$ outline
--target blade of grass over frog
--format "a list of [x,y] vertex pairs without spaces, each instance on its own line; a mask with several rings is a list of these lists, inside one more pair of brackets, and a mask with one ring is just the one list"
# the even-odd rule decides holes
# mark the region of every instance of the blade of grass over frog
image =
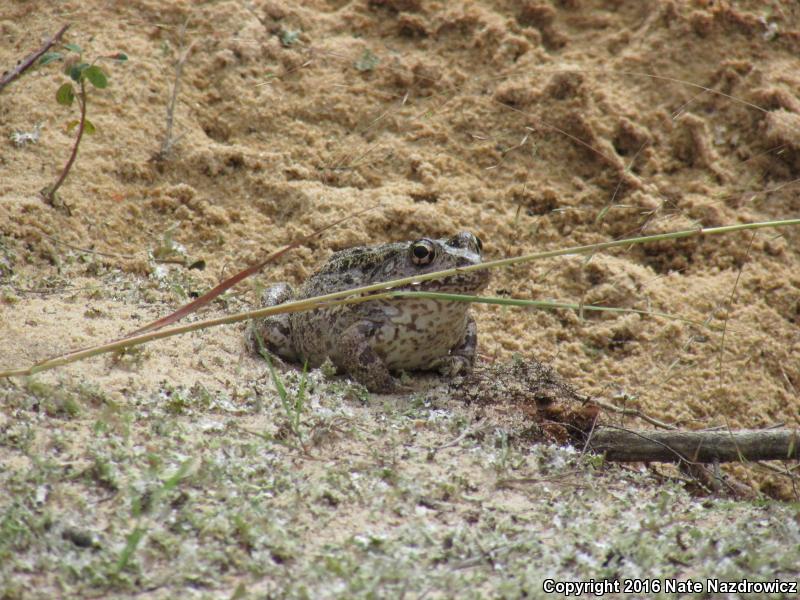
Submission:
[[[540,252],[509,258],[499,259],[465,267],[450,270],[447,274],[458,272],[467,272],[489,268],[508,266],[528,261],[554,257],[588,253],[618,247],[674,239],[686,238],[695,236],[716,235],[741,231],[800,225],[800,218],[789,219],[723,226],[710,228],[698,228],[610,241],[593,244]],[[428,274],[414,278],[406,278],[422,281],[437,278],[431,276],[437,274]],[[439,273],[437,277],[443,277]]]
[[394,291],[365,297],[368,300],[405,297],[417,297],[462,302],[496,305],[526,307],[531,307],[554,310],[563,309],[578,311],[584,311],[607,312],[621,314],[637,314],[645,316],[660,317],[714,330],[724,331],[724,326],[711,325],[705,322],[688,319],[680,316],[662,312],[639,309],[600,306],[541,300],[531,300],[508,298],[477,296],[420,291]]
[[[27,368],[18,368],[0,371],[0,378],[19,376],[28,376],[98,355],[134,347],[148,342],[207,328],[285,313],[300,312],[328,306],[368,301],[372,297],[363,297],[345,298],[352,291],[346,290],[335,294],[298,301],[201,321],[167,329],[163,329],[125,338],[59,355],[39,362]],[[378,289],[386,284],[371,287]],[[369,291],[360,288],[359,291]],[[329,297],[334,295],[338,298]]]
[[508,266],[529,261],[560,256],[573,255],[642,243],[702,235],[716,235],[740,231],[800,225],[800,218],[686,230],[547,251],[491,261],[459,268],[444,270],[350,289],[270,307],[207,320],[167,330],[153,331],[61,355],[39,362],[28,368],[17,368],[0,372],[0,377],[27,376],[100,354],[138,345],[154,340],[210,327],[278,314],[310,310],[324,306],[360,302],[377,299],[373,297],[362,298],[352,297],[370,292],[384,291],[392,288],[450,276],[457,273]]
[[305,236],[293,241],[281,249],[270,254],[263,260],[239,272],[220,283],[208,292],[188,303],[172,313],[154,321],[128,334],[124,339],[129,338],[160,329],[179,320],[211,302],[220,295],[243,280],[260,271],[263,267],[279,258],[291,250],[306,243],[312,239],[348,220],[380,207],[380,204],[346,216],[331,223]]

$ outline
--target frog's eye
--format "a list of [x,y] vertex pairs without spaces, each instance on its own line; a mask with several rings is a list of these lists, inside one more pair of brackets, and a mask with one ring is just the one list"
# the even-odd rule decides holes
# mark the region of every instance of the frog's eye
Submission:
[[410,248],[410,255],[412,262],[416,265],[421,266],[429,264],[434,260],[436,248],[431,240],[423,239],[413,243]]

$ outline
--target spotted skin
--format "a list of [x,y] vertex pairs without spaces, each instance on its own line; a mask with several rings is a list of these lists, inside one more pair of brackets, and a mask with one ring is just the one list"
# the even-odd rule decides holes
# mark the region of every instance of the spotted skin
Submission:
[[[270,351],[288,360],[318,366],[328,359],[338,368],[374,392],[393,392],[401,389],[392,372],[418,370],[435,370],[448,377],[471,371],[477,347],[477,327],[469,312],[469,303],[419,298],[400,298],[324,308],[252,321],[247,331],[248,346],[257,349],[256,337],[261,336]],[[481,263],[483,246],[472,233],[462,232],[448,239],[426,239],[347,249],[337,253],[295,293],[288,284],[283,283],[270,287],[262,297],[262,305],[267,306],[430,272]],[[488,270],[479,270],[398,289],[473,294],[478,293],[489,284]]]
[[[266,344],[267,348],[282,358],[295,362],[299,361],[300,357],[294,350],[291,337],[291,326],[289,314],[279,314],[264,320],[268,327],[257,329],[248,326],[246,338],[247,347],[252,352],[258,354],[261,350],[261,344]],[[262,296],[261,301],[262,306],[267,307],[282,304],[291,300],[294,293],[292,287],[286,283],[278,283],[266,289]]]

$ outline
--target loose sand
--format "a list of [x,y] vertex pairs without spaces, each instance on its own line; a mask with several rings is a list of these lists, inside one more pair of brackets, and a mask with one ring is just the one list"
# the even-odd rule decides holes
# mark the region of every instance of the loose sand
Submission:
[[[83,46],[87,59],[122,51],[131,57],[127,64],[100,63],[109,75],[109,89],[91,91],[89,114],[98,132],[84,140],[75,167],[60,192],[71,213],[46,205],[36,192],[53,181],[68,155],[74,135],[64,127],[77,113],[55,104],[54,91],[65,80],[58,62],[29,72],[0,93],[0,368],[22,367],[50,355],[117,337],[172,309],[273,249],[366,206],[381,206],[338,227],[267,269],[260,281],[300,281],[337,248],[472,230],[483,239],[488,258],[495,258],[670,230],[786,218],[800,213],[800,8],[789,3],[631,2],[419,2],[414,0],[302,2],[94,2],[6,2],[0,12],[0,66],[11,66],[67,21],[72,25],[64,40]],[[504,360],[516,354],[542,359],[586,394],[636,407],[685,427],[798,425],[800,370],[800,229],[788,228],[635,246],[596,255],[541,261],[494,272],[490,294],[652,310],[727,327],[726,334],[663,318],[476,307],[482,361]],[[242,325],[222,327],[154,343],[136,365],[121,365],[100,357],[40,376],[45,381],[89,381],[120,400],[156,388],[162,381],[190,386],[197,383],[232,394],[264,367],[243,354]],[[176,144],[166,161],[151,160],[161,147],[176,58],[189,46],[175,116]],[[171,240],[208,265],[204,271],[153,263],[147,255]],[[256,285],[247,283],[205,315],[242,310],[256,303]],[[39,142],[17,147],[9,136],[42,123]],[[760,479],[766,490],[781,491],[782,479]]]

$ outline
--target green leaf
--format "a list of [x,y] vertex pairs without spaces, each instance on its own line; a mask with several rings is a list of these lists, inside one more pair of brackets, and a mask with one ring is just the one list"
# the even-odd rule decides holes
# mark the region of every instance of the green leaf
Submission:
[[[83,132],[87,134],[87,135],[91,135],[95,133],[96,129],[94,125],[88,119],[84,119],[84,125]],[[77,120],[73,120],[68,123],[66,129],[69,134],[80,122]]]
[[42,56],[39,62],[40,66],[46,65],[52,62],[63,59],[63,55],[58,52],[49,52],[42,55]]
[[124,53],[123,52],[119,52],[109,57],[120,62],[124,62],[128,60],[128,56]]
[[68,43],[64,43],[63,47],[73,52],[80,54],[82,53],[82,49],[79,45]]
[[71,106],[75,98],[75,95],[73,87],[71,83],[67,82],[62,85],[56,92],[56,99],[59,104],[66,106]]
[[74,65],[69,68],[69,75],[74,81],[79,82],[81,77],[82,72],[89,67],[89,63],[79,63],[81,64]]
[[107,78],[103,71],[98,66],[94,65],[85,69],[82,74],[84,78],[89,80],[95,88],[102,89],[107,87],[108,83]]

